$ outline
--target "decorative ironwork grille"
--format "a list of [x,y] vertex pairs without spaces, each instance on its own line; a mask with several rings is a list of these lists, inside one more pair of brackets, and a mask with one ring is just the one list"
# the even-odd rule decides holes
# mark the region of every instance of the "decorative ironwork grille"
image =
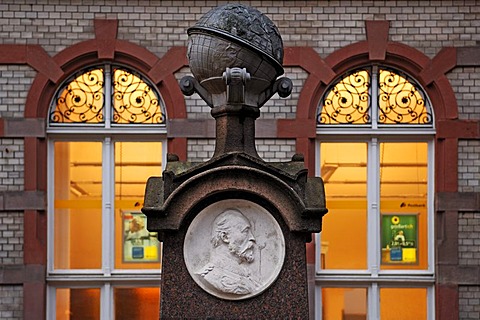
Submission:
[[368,124],[372,121],[369,113],[370,107],[369,91],[370,83],[370,77],[368,71],[364,70],[359,70],[341,79],[329,92],[323,102],[323,106],[320,113],[317,117],[317,123],[322,124]]
[[378,121],[379,124],[432,124],[433,118],[430,109],[426,107],[426,103],[423,94],[417,86],[404,75],[390,70],[381,69],[379,72],[379,93],[378,106],[379,110]]
[[[360,69],[346,75],[336,82],[327,92],[320,106],[317,121],[318,125],[342,124],[353,125],[372,125],[372,120],[379,125],[404,124],[433,125],[433,113],[425,94],[415,81],[402,73],[384,68],[373,67]],[[371,106],[375,106],[376,110],[372,110]],[[372,112],[376,116],[372,119]]]
[[114,109],[113,116],[113,123],[148,123],[159,124],[164,123],[164,116],[159,107],[159,100],[157,96],[150,86],[138,76],[132,73],[122,69],[114,69],[113,76],[113,105]]
[[[59,90],[51,108],[49,119],[50,124],[66,124],[70,123],[89,124],[102,124],[106,122],[119,125],[126,124],[165,124],[165,118],[163,102],[158,94],[146,80],[139,75],[122,67],[112,67],[112,74],[105,74],[107,69],[98,67],[78,73],[72,78]],[[107,88],[112,88],[111,95],[106,96]]]
[[104,123],[104,117],[103,113],[104,107],[104,80],[103,69],[90,69],[92,70],[75,75],[73,79],[67,83],[63,90],[60,90],[55,100],[56,105],[50,113],[49,118],[51,123]]

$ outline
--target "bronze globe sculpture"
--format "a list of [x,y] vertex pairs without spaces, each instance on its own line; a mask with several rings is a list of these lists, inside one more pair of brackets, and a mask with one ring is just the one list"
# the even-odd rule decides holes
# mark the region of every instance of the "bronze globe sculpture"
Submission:
[[[236,79],[244,83],[244,92],[240,93],[243,105],[260,108],[277,91],[281,97],[286,97],[291,93],[292,85],[291,80],[285,77],[279,78],[284,72],[282,65],[283,61],[283,43],[277,28],[269,18],[256,9],[240,4],[227,4],[213,9],[206,14],[192,27],[187,30],[189,37],[187,55],[192,73],[195,77],[186,77],[182,79],[180,84],[184,94],[190,95],[196,92],[212,107],[226,104],[229,100],[227,90],[228,82]],[[239,100],[235,92],[235,97],[231,98],[230,102]]]

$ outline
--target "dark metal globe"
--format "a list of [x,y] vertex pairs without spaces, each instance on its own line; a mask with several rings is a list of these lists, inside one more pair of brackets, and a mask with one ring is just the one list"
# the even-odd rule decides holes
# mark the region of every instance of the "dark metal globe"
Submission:
[[192,27],[188,29],[189,41],[187,54],[191,71],[200,82],[212,78],[221,77],[226,68],[240,67],[246,69],[252,77],[264,80],[270,83],[285,72],[282,67],[283,59],[283,43],[277,28],[269,18],[256,9],[240,4],[227,4],[213,9],[206,14]]

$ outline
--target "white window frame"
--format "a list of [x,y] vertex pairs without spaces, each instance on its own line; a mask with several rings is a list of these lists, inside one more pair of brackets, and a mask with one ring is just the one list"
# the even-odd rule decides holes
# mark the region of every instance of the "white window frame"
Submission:
[[[114,289],[118,287],[160,287],[161,275],[161,269],[115,269],[115,245],[114,241],[115,231],[114,218],[115,206],[115,173],[114,160],[115,156],[114,143],[119,142],[157,142],[162,143],[162,168],[158,171],[162,172],[166,163],[167,148],[166,129],[166,124],[131,124],[111,125],[111,87],[109,77],[110,64],[105,64],[105,97],[105,124],[55,124],[47,128],[48,141],[47,146],[47,274],[47,296],[46,315],[47,319],[56,319],[56,289],[61,288],[79,289],[84,288],[100,288],[100,319],[105,320],[114,319]],[[59,141],[70,142],[78,142],[82,141],[102,143],[102,264],[101,269],[54,269],[54,171],[54,144]]]
[[[351,287],[367,289],[367,320],[380,320],[380,289],[385,287],[406,288],[423,288],[427,290],[427,319],[435,320],[435,283],[434,196],[434,169],[435,158],[434,141],[435,129],[433,125],[429,126],[403,124],[385,125],[377,125],[378,110],[375,108],[378,89],[376,85],[371,86],[371,109],[372,125],[350,125],[334,124],[318,125],[317,130],[317,138],[315,146],[315,153],[317,158],[315,170],[316,176],[320,176],[320,143],[337,142],[362,142],[367,144],[367,270],[323,270],[320,265],[321,257],[321,233],[315,235],[315,319],[322,319],[322,287]],[[428,245],[427,270],[380,270],[381,255],[379,250],[380,246],[380,182],[377,176],[377,171],[380,166],[379,145],[384,142],[426,142],[428,151],[427,186],[427,239]],[[371,84],[376,84],[376,68],[374,65]]]

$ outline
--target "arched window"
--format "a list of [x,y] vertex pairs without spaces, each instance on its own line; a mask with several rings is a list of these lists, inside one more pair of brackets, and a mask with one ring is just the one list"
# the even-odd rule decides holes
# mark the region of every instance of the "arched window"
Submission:
[[64,85],[58,90],[49,114],[49,126],[53,127],[72,123],[85,124],[101,124],[107,127],[125,124],[144,124],[165,125],[165,108],[162,99],[144,77],[126,68],[118,66],[105,65],[90,68],[79,72],[66,81]]
[[317,173],[323,178],[329,212],[323,219],[323,228],[317,239],[317,312],[318,318],[329,319],[357,317],[365,319],[394,319],[399,314],[406,318],[425,319],[432,317],[434,304],[433,181],[434,112],[427,94],[414,78],[399,70],[384,65],[368,65],[350,71],[340,76],[328,87],[318,105],[317,118],[317,144],[318,150]]
[[389,125],[419,125],[429,127],[433,127],[434,120],[431,106],[424,92],[413,79],[400,71],[384,67],[372,66],[357,69],[343,76],[334,83],[323,98],[321,107],[317,116],[317,122],[318,126],[335,124],[344,125],[362,125],[374,128]]
[[157,234],[148,231],[146,216],[141,213],[146,181],[151,176],[161,176],[166,150],[166,117],[163,99],[153,84],[143,75],[126,67],[112,64],[102,64],[83,69],[74,74],[61,84],[52,100],[48,116],[48,177],[49,181],[48,216],[49,239],[48,246],[48,318],[70,319],[70,313],[80,318],[114,319],[120,314],[124,318],[159,318],[159,288],[161,264],[161,245],[157,239]]

